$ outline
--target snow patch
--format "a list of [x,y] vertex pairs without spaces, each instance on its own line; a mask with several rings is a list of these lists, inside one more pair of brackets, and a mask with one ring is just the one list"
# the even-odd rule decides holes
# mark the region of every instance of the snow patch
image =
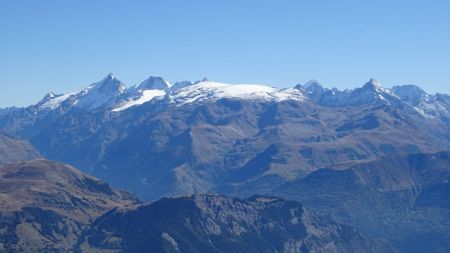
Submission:
[[112,110],[113,112],[117,112],[122,111],[134,106],[143,104],[155,98],[157,98],[165,96],[166,92],[163,90],[143,90],[141,96],[136,98],[137,99],[131,99],[122,103],[121,103]]
[[40,110],[48,109],[53,110],[57,108],[65,101],[70,97],[73,95],[77,94],[75,93],[68,93],[70,94],[66,94],[58,96],[52,96],[52,98],[47,101],[40,106],[39,109]]
[[299,100],[303,98],[299,92],[292,89],[281,90],[270,86],[253,84],[229,84],[207,81],[203,81],[180,89],[170,97],[172,102],[180,105],[207,100],[215,100],[223,98],[236,98],[248,100],[279,101],[289,99],[294,99]]

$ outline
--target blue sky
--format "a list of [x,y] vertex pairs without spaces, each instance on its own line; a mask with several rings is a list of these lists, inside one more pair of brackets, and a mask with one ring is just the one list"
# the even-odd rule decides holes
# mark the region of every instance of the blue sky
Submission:
[[245,0],[189,0],[134,1],[116,0],[41,0],[37,1],[3,0],[0,4],[0,107],[28,105],[37,101],[48,91],[59,93],[76,91],[112,72],[129,86],[136,84],[150,75],[162,76],[170,80],[197,80],[207,76],[210,80],[234,83],[264,83],[281,87],[288,87],[315,78],[327,87],[350,88],[359,86],[372,77],[377,78],[387,87],[397,84],[418,84],[427,91],[450,93],[450,0],[407,1],[399,0],[355,1]]

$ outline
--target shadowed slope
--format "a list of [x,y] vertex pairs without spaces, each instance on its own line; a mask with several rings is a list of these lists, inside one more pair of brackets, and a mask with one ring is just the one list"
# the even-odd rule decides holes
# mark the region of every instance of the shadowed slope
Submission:
[[106,252],[379,252],[393,252],[387,244],[374,242],[367,239],[350,227],[324,221],[319,217],[305,210],[300,203],[274,198],[257,196],[244,200],[219,196],[205,195],[194,195],[196,196],[171,199],[163,199],[153,203],[136,207],[131,209],[121,209],[112,211],[97,219],[85,234],[85,238],[81,246],[85,251]]
[[20,140],[6,134],[0,133],[0,165],[5,164],[28,160],[39,158],[40,156],[39,152],[26,140]]

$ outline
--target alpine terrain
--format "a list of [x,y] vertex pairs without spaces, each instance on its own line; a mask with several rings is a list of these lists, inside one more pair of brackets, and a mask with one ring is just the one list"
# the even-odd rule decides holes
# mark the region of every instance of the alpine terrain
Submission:
[[[349,90],[328,89],[315,80],[287,88],[277,88],[261,84],[228,84],[208,80],[171,82],[160,77],[151,77],[129,88],[114,75],[110,74],[80,91],[63,94],[48,93],[39,103],[23,108],[3,108],[0,112],[0,163],[6,164],[40,157],[69,164],[118,188],[132,192],[145,201],[155,201],[141,205],[130,205],[132,196],[98,183],[78,183],[89,176],[80,173],[61,185],[51,183],[56,189],[85,187],[105,202],[81,199],[83,211],[74,216],[51,209],[55,213],[73,221],[64,236],[72,238],[66,246],[81,250],[105,252],[140,252],[155,248],[161,251],[214,252],[240,251],[299,252],[378,252],[397,250],[401,252],[445,252],[450,246],[450,221],[448,200],[450,169],[450,96],[445,94],[428,94],[417,86],[408,84],[386,88],[373,78],[357,88]],[[76,198],[64,197],[49,195],[48,201],[75,203]],[[59,243],[38,231],[33,234],[52,247]],[[21,217],[29,216],[21,205],[10,210]],[[33,224],[24,217],[13,222]],[[13,247],[21,247],[28,242],[16,242]],[[92,213],[87,207],[93,206],[98,212]],[[150,239],[136,243],[140,236]],[[40,202],[33,207],[43,208]]]

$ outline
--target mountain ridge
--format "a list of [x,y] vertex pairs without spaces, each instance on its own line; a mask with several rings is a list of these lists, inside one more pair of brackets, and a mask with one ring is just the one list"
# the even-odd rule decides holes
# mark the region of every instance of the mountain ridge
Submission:
[[203,194],[177,198],[165,198],[149,204],[143,205],[126,210],[113,210],[97,219],[85,234],[80,246],[82,250],[90,251],[107,252],[114,250],[129,252],[287,252],[355,252],[363,250],[367,252],[395,252],[389,245],[383,242],[370,241],[356,231],[348,227],[333,223],[328,223],[303,208],[302,204],[277,198],[262,196],[256,196],[246,199],[241,199]]
[[[57,100],[66,95],[49,97],[62,103],[51,110],[39,110],[35,106],[13,110],[0,116],[0,130],[28,139],[48,158],[69,163],[113,183],[120,183],[119,187],[127,187],[126,180],[115,179],[116,173],[123,174],[124,167],[135,172],[124,177],[133,177],[131,187],[142,186],[142,192],[155,192],[154,197],[158,198],[167,194],[193,193],[205,190],[226,179],[249,180],[272,175],[284,180],[290,180],[303,176],[323,166],[355,160],[374,158],[390,152],[406,153],[423,152],[436,152],[450,148],[449,121],[450,98],[447,102],[444,96],[431,100],[427,112],[400,100],[391,90],[384,88],[373,78],[362,87],[351,90],[342,91],[325,89],[316,81],[282,91],[266,86],[220,84],[206,80],[182,83],[172,92],[165,91],[166,87],[177,87],[159,78],[149,77],[150,83],[162,84],[161,90],[141,90],[140,85],[126,89],[120,88],[124,85],[111,74],[95,85],[108,85],[122,94],[117,95],[120,107],[115,107],[115,100],[108,99],[108,105],[89,109],[77,107],[76,96],[85,97],[80,95],[71,96],[65,101]],[[257,157],[265,157],[263,167],[253,171]],[[172,183],[163,186],[157,187],[157,181]],[[162,164],[166,157],[174,157],[173,161]],[[236,171],[245,168],[253,173],[240,173]],[[414,135],[415,139],[407,138]]]
[[[175,98],[170,98],[182,89],[202,83],[210,83],[212,84],[225,85],[217,82],[211,82],[206,79],[196,82],[186,81],[173,83],[160,77],[151,76],[140,83],[134,86],[128,88],[111,73],[100,81],[91,85],[79,92],[57,95],[50,92],[37,104],[41,109],[49,109],[53,110],[60,106],[63,102],[71,100],[72,106],[80,102],[79,106],[89,109],[94,109],[100,106],[106,106],[117,112],[142,104],[156,98],[169,97],[168,101],[178,100]],[[438,97],[444,97],[443,101],[450,100],[450,96],[445,94],[436,94],[432,95],[425,92],[417,86],[413,85],[395,85],[391,89],[383,88],[380,82],[372,78],[360,88],[356,88],[342,91],[335,88],[325,88],[317,81],[313,79],[302,85],[296,85],[292,88],[273,88],[266,85],[249,84],[249,88],[257,92],[258,89],[262,89],[262,92],[270,96],[277,96],[281,91],[282,95],[279,99],[293,99],[296,98],[288,95],[290,89],[294,89],[300,91],[303,96],[318,102],[321,97],[320,103],[326,105],[332,106],[349,105],[354,106],[368,101],[359,100],[354,98],[359,96],[365,91],[372,91],[376,93],[379,98],[386,100],[383,96],[387,96],[388,100],[392,100],[392,96],[412,106],[417,107],[418,110],[426,114],[432,114],[423,107],[430,109],[430,106],[420,105],[420,102],[429,103],[433,100],[439,100]],[[103,86],[101,85],[109,83],[119,82],[116,84],[111,84],[113,94],[106,98],[101,98],[89,91],[95,86]],[[411,97],[404,94],[414,92],[410,90],[420,91],[424,96],[432,99],[423,99],[420,101],[411,101]],[[239,90],[239,84],[227,84],[233,89]],[[88,98],[93,95],[95,100],[103,101],[98,104],[92,104],[93,100]],[[196,100],[192,98],[190,99],[184,99],[186,104]],[[217,93],[217,91],[207,89],[205,91],[211,93]],[[245,93],[236,97],[245,98]],[[224,97],[234,97],[230,93]],[[257,100],[259,97],[250,97]],[[129,102],[128,106],[124,102]],[[83,95],[87,97],[83,99]],[[269,99],[266,95],[265,99]],[[146,95],[143,93],[147,91]]]

